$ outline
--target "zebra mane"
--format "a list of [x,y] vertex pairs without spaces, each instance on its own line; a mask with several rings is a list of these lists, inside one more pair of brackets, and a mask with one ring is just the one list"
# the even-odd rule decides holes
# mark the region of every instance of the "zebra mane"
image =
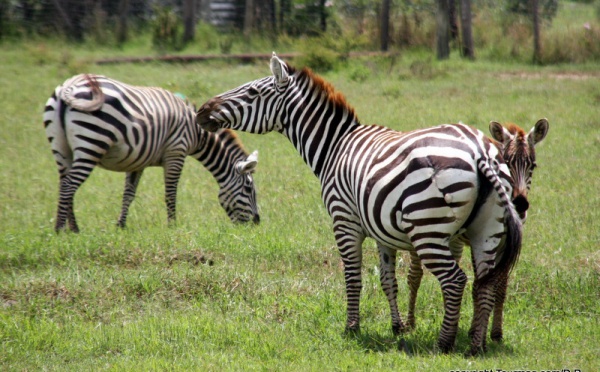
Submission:
[[506,128],[511,134],[515,135],[519,138],[523,139],[528,134],[522,128],[517,125],[513,123],[506,123]]
[[[345,96],[334,88],[332,84],[328,82],[318,75],[313,72],[310,68],[305,67],[299,72],[298,76],[300,79],[305,78],[311,80],[315,89],[325,94],[330,102],[336,107],[345,108],[349,113],[358,123],[358,120],[354,108],[347,103]],[[295,72],[295,68],[288,65],[288,72],[291,74]]]
[[233,130],[229,129],[221,129],[216,133],[223,141],[221,142],[226,142],[227,139],[231,139],[232,143],[236,144],[235,145],[241,149],[245,156],[249,155],[248,154],[247,150],[246,150],[238,136]]

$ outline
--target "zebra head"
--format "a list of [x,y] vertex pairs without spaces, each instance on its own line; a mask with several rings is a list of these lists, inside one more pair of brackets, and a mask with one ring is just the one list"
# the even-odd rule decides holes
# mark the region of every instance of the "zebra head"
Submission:
[[221,187],[218,197],[220,204],[225,211],[232,222],[248,222],[251,220],[258,225],[260,221],[253,175],[258,162],[258,152],[255,151],[246,158],[237,162],[234,171],[235,175],[226,183]]
[[529,206],[527,198],[530,189],[533,172],[536,166],[535,146],[545,138],[549,129],[549,124],[546,118],[537,121],[533,128],[527,133],[515,124],[510,124],[506,127],[499,123],[494,121],[490,122],[489,128],[493,138],[500,143],[500,145],[503,157],[510,170],[514,182],[512,198],[514,204],[522,220],[526,219],[526,212]]
[[293,80],[289,74],[295,70],[273,54],[270,64],[273,75],[247,83],[212,98],[200,107],[197,113],[196,120],[203,129],[213,132],[220,128],[227,128],[260,134],[270,132],[274,130],[282,131],[281,117],[282,113],[280,108],[291,81]]

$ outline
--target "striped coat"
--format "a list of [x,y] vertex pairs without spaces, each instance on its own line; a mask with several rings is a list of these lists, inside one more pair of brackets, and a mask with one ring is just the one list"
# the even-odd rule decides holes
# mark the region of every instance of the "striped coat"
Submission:
[[444,298],[444,317],[438,341],[439,348],[446,353],[454,347],[466,276],[452,255],[450,243],[459,236],[466,235],[472,244],[476,275],[474,293],[480,306],[476,315],[476,329],[471,340],[471,352],[476,353],[484,349],[487,324],[493,304],[493,287],[496,281],[513,267],[520,252],[522,227],[510,198],[511,175],[496,146],[482,133],[465,125],[447,125],[402,133],[378,126],[361,124],[353,110],[333,87],[308,69],[298,70],[273,56],[271,63],[272,75],[245,84],[209,99],[198,111],[197,120],[204,129],[230,128],[255,133],[278,132],[287,137],[320,181],[323,201],[333,221],[333,230],[344,267],[347,299],[346,329],[353,332],[359,330],[359,302],[362,285],[362,243],[368,236],[377,242],[380,259],[380,280],[390,306],[393,330],[397,333],[407,330],[398,312],[395,267],[397,250],[408,250],[416,253],[425,267],[439,280]]
[[58,208],[55,229],[59,232],[68,221],[71,231],[79,231],[73,209],[73,200],[76,191],[89,176],[97,165],[108,170],[126,173],[121,215],[118,221],[118,226],[125,227],[129,206],[134,198],[137,186],[144,169],[151,166],[160,166],[164,168],[165,194],[169,221],[176,218],[176,197],[177,187],[186,156],[192,156],[202,163],[212,174],[219,184],[219,200],[232,221],[258,221],[259,217],[256,203],[255,187],[252,175],[257,163],[257,153],[247,154],[234,134],[226,130],[213,134],[202,130],[194,121],[195,110],[193,106],[164,89],[132,86],[101,75],[82,74],[73,77],[57,88],[46,103],[43,118],[47,137],[59,171],[60,180]]

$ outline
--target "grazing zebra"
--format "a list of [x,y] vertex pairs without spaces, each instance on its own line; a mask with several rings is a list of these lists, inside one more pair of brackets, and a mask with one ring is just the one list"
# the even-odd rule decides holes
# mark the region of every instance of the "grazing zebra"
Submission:
[[[549,127],[547,119],[539,119],[529,133],[514,124],[510,124],[505,127],[497,122],[490,122],[489,130],[510,171],[512,178],[512,200],[523,223],[524,223],[529,205],[527,197],[530,189],[533,172],[536,166],[535,146],[543,140],[547,134]],[[411,260],[407,280],[410,289],[407,322],[407,326],[412,329],[415,325],[415,308],[417,294],[423,273],[419,257],[413,251],[410,256]],[[495,294],[495,300],[493,312],[493,320],[491,332],[491,340],[500,341],[503,336],[502,325],[503,321],[503,310],[508,282],[508,275],[503,275],[497,282],[494,290]],[[451,251],[458,262],[461,258],[464,244],[469,244],[468,240],[461,238],[454,240],[451,244]],[[474,324],[471,329],[471,333],[474,332]]]
[[476,295],[480,304],[477,325],[471,341],[471,354],[483,350],[489,316],[493,303],[492,289],[497,277],[510,270],[517,260],[521,243],[521,223],[505,188],[510,189],[511,175],[498,150],[483,133],[464,125],[446,125],[405,133],[400,133],[381,126],[360,124],[354,111],[331,85],[307,69],[298,70],[273,55],[271,62],[272,75],[240,86],[210,99],[198,111],[197,120],[204,129],[230,128],[254,133],[279,132],[288,138],[320,181],[323,201],[333,221],[334,234],[344,266],[347,298],[347,331],[359,331],[359,304],[361,287],[362,243],[366,237],[375,238],[379,249],[381,285],[390,305],[393,332],[400,333],[406,329],[398,311],[395,266],[397,249],[415,251],[421,261],[439,280],[443,294],[445,312],[437,345],[444,353],[453,349],[458,327],[462,295],[466,282],[466,276],[452,255],[449,244],[452,239],[463,234],[471,240],[476,273]]
[[118,225],[124,228],[129,207],[134,198],[137,186],[145,168],[151,166],[162,166],[164,170],[165,194],[169,222],[176,218],[176,197],[177,187],[186,156],[192,156],[203,164],[212,174],[219,184],[219,201],[233,222],[259,221],[254,183],[252,174],[257,164],[257,153],[247,154],[234,133],[228,130],[212,133],[202,130],[195,120],[195,108],[187,102],[160,88],[136,87],[99,75],[82,74],[73,77],[57,88],[47,102],[43,118],[47,136],[58,167],[60,178],[58,207],[55,231],[63,229],[68,219],[69,228],[75,232],[79,231],[73,208],[73,201],[75,193],[97,165],[108,170],[126,172],[125,186]]

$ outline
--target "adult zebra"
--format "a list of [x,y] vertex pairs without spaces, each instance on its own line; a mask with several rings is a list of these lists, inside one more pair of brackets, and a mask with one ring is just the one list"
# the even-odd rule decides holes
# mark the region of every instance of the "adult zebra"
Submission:
[[56,88],[46,104],[43,118],[47,137],[58,167],[60,179],[58,208],[55,229],[60,232],[68,221],[69,228],[75,232],[79,231],[73,209],[74,194],[96,166],[119,172],[126,172],[125,186],[118,226],[125,227],[129,207],[135,196],[137,186],[145,168],[151,166],[162,166],[164,170],[165,196],[169,221],[176,219],[176,197],[177,187],[186,156],[192,156],[203,164],[212,174],[219,184],[219,201],[232,221],[245,222],[251,220],[259,222],[254,181],[252,175],[257,163],[257,152],[248,155],[234,133],[228,130],[210,133],[201,129],[195,121],[195,108],[189,103],[161,88],[132,86],[101,75],[82,74],[72,77]]
[[497,149],[481,132],[464,125],[447,125],[405,133],[401,133],[379,126],[361,125],[353,110],[333,87],[307,69],[297,70],[273,55],[271,62],[272,75],[240,86],[210,99],[198,111],[197,120],[204,129],[231,128],[255,133],[280,132],[290,140],[321,182],[323,201],[333,220],[333,229],[344,266],[347,298],[347,331],[359,330],[359,302],[361,287],[362,242],[367,236],[377,240],[380,260],[380,280],[391,310],[392,328],[395,334],[405,330],[397,305],[397,281],[395,275],[396,250],[401,249],[416,252],[422,262],[439,280],[443,294],[445,311],[438,343],[441,350],[447,352],[453,348],[457,332],[462,295],[467,278],[452,255],[448,244],[453,238],[465,234],[473,247],[476,274],[475,295],[481,305],[478,309],[476,330],[471,339],[471,354],[481,351],[493,300],[492,288],[497,277],[510,270],[517,260],[521,243],[521,224],[504,186],[510,189],[510,174]]
[[[523,223],[525,222],[529,205],[528,199],[533,173],[536,166],[535,146],[545,138],[549,129],[548,121],[544,118],[537,121],[533,128],[528,133],[515,124],[511,123],[505,126],[495,121],[490,122],[489,129],[493,139],[509,169],[512,177],[512,200]],[[410,292],[408,306],[407,326],[412,329],[415,325],[415,308],[417,294],[423,274],[421,263],[415,252],[411,252],[410,258],[411,260],[407,280]],[[491,340],[500,341],[503,337],[503,311],[509,276],[504,274],[497,282],[494,289],[495,296],[491,334]],[[454,240],[450,246],[455,260],[460,261],[464,245],[469,244],[468,239],[459,238]],[[475,323],[473,324],[470,333],[474,332]]]

